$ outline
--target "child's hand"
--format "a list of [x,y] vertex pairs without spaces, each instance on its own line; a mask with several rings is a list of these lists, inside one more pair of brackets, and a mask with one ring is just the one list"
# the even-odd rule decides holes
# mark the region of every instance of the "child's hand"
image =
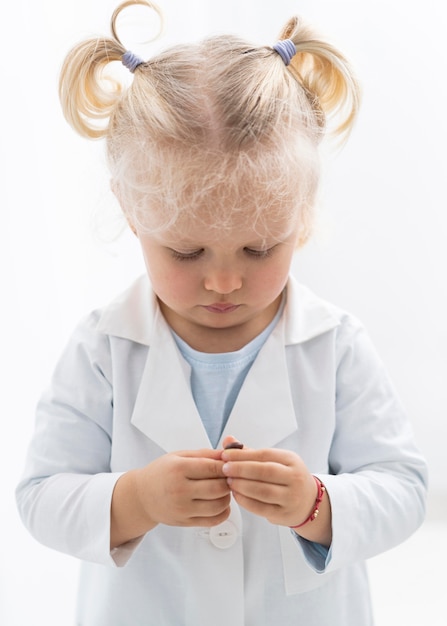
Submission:
[[[262,516],[272,523],[280,525],[291,526],[297,525],[307,518],[315,503],[317,492],[315,481],[300,457],[293,452],[279,449],[267,449],[253,450],[245,447],[241,449],[228,449],[223,451],[221,457],[225,462],[223,472],[227,477],[228,483],[238,504],[254,514]],[[224,442],[224,447],[234,439],[228,437]]]
[[204,449],[195,451],[183,451],[167,454],[154,461],[137,472],[135,485],[137,498],[146,516],[154,525],[160,523],[176,526],[198,526],[211,527],[224,521],[230,513],[230,489],[222,470],[223,463],[220,459],[220,451]]

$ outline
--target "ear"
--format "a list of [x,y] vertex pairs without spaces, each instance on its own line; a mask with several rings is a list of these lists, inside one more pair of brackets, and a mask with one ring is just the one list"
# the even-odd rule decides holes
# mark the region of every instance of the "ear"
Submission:
[[138,234],[136,229],[129,215],[125,214],[126,219],[129,226],[134,235],[138,238]]
[[310,229],[306,228],[301,231],[298,235],[296,242],[296,250],[298,250],[305,246],[306,244],[309,240],[312,234]]
[[308,208],[300,214],[299,221],[297,228],[296,249],[297,250],[301,249],[308,242],[311,237],[313,233],[313,217]]

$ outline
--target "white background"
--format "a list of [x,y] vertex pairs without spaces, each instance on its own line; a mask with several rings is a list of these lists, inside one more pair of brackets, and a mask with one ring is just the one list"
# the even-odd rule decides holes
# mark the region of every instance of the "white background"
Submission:
[[[166,16],[165,36],[146,52],[147,56],[170,44],[220,32],[234,32],[261,44],[273,44],[285,20],[297,13],[316,25],[352,59],[363,86],[363,106],[355,130],[343,152],[328,160],[321,193],[319,230],[313,242],[297,255],[293,272],[318,293],[357,315],[366,325],[408,409],[419,443],[429,460],[431,477],[429,518],[431,542],[415,537],[406,549],[408,564],[399,549],[375,564],[379,626],[388,625],[394,603],[397,619],[409,626],[424,623],[441,624],[440,597],[435,593],[437,577],[429,560],[422,579],[412,578],[418,602],[435,612],[421,620],[411,608],[405,620],[403,611],[412,596],[387,595],[388,579],[382,577],[380,562],[401,591],[410,580],[404,578],[417,559],[435,559],[435,549],[445,550],[447,498],[445,443],[447,432],[446,282],[447,252],[447,165],[446,10],[441,0],[363,0],[228,0],[224,3],[201,0],[159,0]],[[1,392],[3,400],[0,441],[2,556],[0,560],[0,625],[5,626],[70,626],[77,566],[73,560],[37,545],[24,531],[15,511],[13,491],[21,472],[26,447],[32,430],[34,405],[49,376],[60,351],[79,318],[94,307],[105,303],[144,270],[136,241],[127,233],[114,241],[120,225],[118,209],[109,189],[101,142],[90,142],[75,135],[62,118],[57,95],[57,75],[64,55],[72,44],[87,36],[109,33],[109,18],[116,4],[114,0],[24,0],[10,3],[2,13],[0,177],[2,227],[0,248],[2,349]]]

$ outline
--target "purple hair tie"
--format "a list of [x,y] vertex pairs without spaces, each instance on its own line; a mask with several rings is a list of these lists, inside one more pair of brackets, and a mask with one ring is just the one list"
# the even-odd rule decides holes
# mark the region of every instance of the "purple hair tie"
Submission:
[[130,51],[126,51],[121,58],[123,65],[127,68],[133,73],[138,66],[144,63],[142,59]]
[[296,53],[297,52],[296,47],[294,43],[291,39],[284,39],[286,40],[281,40],[274,44],[272,47],[281,57],[285,65],[288,66],[291,60]]

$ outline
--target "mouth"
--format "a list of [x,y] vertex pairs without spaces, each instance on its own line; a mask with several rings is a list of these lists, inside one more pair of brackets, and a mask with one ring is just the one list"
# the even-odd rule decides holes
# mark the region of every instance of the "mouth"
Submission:
[[210,312],[215,313],[221,314],[226,313],[230,313],[238,309],[240,305],[236,304],[228,303],[213,303],[213,304],[205,306],[204,305],[204,309]]

